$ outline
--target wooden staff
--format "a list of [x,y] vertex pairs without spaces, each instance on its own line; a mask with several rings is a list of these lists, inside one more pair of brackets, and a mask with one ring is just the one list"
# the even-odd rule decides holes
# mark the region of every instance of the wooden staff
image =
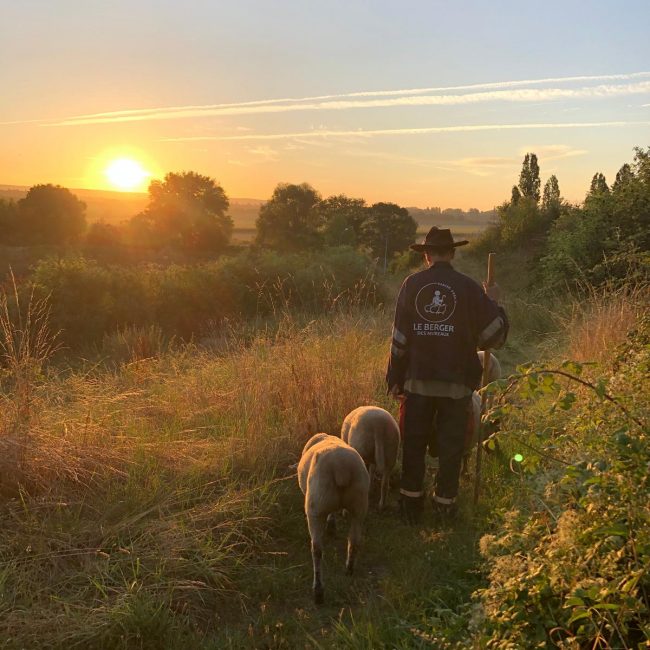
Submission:
[[[481,395],[481,415],[477,435],[476,473],[475,475],[474,498],[474,506],[478,503],[480,487],[483,434],[483,424],[482,419],[485,409],[487,396],[487,392],[483,391]],[[483,357],[482,386],[486,386],[488,382],[491,358],[490,350],[485,348]],[[487,271],[486,287],[491,287],[494,283],[494,272],[493,263],[495,253],[489,253]]]

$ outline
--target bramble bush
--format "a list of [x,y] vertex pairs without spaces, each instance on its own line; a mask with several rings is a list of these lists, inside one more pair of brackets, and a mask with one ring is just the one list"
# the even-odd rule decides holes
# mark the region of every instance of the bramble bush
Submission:
[[482,538],[481,551],[487,561],[488,585],[474,594],[484,612],[478,635],[482,644],[489,648],[553,647],[568,648],[621,648],[644,647],[650,640],[650,509],[650,450],[647,379],[650,368],[650,319],[646,318],[620,349],[608,378],[588,379],[588,366],[569,361],[556,368],[540,365],[520,366],[517,374],[492,386],[494,392],[508,395],[508,401],[496,406],[494,414],[502,419],[504,428],[484,443],[489,448],[501,447],[499,439],[525,452],[511,461],[511,470],[520,475],[519,499],[514,508],[504,514],[497,533]]

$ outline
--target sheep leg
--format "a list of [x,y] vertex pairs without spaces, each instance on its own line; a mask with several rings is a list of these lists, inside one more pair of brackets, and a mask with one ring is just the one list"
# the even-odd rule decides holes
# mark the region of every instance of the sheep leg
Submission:
[[374,463],[370,463],[365,465],[369,475],[369,493],[373,491],[374,487],[375,471],[376,467]]
[[313,566],[313,590],[314,602],[317,604],[322,604],[324,600],[324,591],[322,582],[321,567],[324,534],[327,524],[325,515],[308,515],[308,525],[311,538],[311,547]]
[[381,488],[380,498],[379,505],[379,509],[381,512],[384,508],[388,497],[390,477],[390,473],[384,468],[382,473]]
[[348,543],[346,567],[346,571],[347,575],[353,575],[355,561],[357,557],[362,535],[362,517],[355,515],[351,517],[350,529],[348,539]]

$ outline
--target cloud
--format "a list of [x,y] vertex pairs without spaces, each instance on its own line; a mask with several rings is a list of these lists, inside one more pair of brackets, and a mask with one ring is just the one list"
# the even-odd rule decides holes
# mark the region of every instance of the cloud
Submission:
[[532,145],[521,148],[520,153],[522,156],[529,152],[535,152],[540,160],[549,161],[579,156],[586,154],[587,150],[574,148],[568,145],[556,144],[551,145]]
[[268,162],[275,161],[279,159],[279,155],[277,151],[270,147],[265,145],[262,145],[257,147],[247,149],[248,153],[254,156],[261,158],[264,162]]
[[256,141],[293,139],[306,144],[311,144],[310,140],[333,138],[369,138],[381,136],[421,135],[442,133],[515,130],[569,129],[578,128],[610,127],[615,128],[633,126],[650,126],[650,121],[611,121],[607,122],[581,122],[547,123],[495,124],[438,126],[430,127],[363,130],[331,130],[266,134],[254,134],[211,136],[196,136],[164,138],[160,141],[169,142],[182,142],[198,140],[232,141]]
[[517,163],[516,159],[509,157],[467,157],[453,162],[457,165],[469,167],[486,167],[491,168],[509,166]]

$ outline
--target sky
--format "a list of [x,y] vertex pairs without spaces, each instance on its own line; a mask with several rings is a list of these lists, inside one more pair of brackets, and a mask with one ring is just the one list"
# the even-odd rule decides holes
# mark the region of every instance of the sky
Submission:
[[173,2],[166,0],[23,0],[3,5],[0,36],[0,184],[26,186],[50,182],[73,188],[117,189],[105,171],[115,159],[130,159],[146,170],[134,190],[144,190],[149,181],[171,171],[193,170],[216,179],[230,197],[267,199],[278,182],[310,183],[324,195],[340,194],[407,205],[490,209],[509,197],[526,151],[538,154],[543,184],[554,173],[566,200],[582,202],[594,172],[603,172],[611,183],[620,165],[633,159],[635,146],[650,146],[650,1],[640,1],[446,2],[415,0],[258,0]]

